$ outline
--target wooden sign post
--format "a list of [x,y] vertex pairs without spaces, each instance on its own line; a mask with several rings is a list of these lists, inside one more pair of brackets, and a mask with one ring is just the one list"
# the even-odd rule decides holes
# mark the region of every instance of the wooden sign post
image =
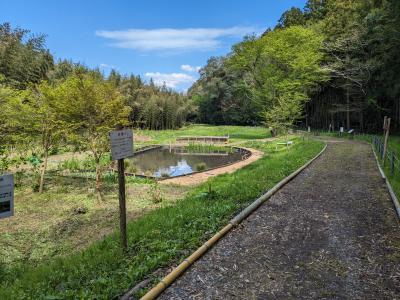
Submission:
[[383,127],[384,131],[384,145],[382,155],[382,162],[383,166],[385,164],[385,160],[387,148],[387,144],[389,135],[390,128],[391,118],[387,118],[387,116],[385,116],[384,119],[384,123]]
[[133,157],[133,133],[131,129],[124,129],[110,132],[111,150],[111,154],[112,160],[118,160],[118,171],[119,193],[119,201],[120,223],[120,231],[121,245],[124,251],[127,252],[127,245],[126,222],[126,202],[125,181],[124,158]]
[[126,199],[125,180],[124,163],[124,159],[118,159],[118,172],[119,194],[119,203],[120,223],[120,227],[121,245],[124,251],[127,251],[127,244],[126,223]]

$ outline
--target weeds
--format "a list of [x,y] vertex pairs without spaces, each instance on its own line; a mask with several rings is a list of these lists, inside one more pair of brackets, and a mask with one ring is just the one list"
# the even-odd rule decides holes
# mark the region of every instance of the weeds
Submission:
[[162,202],[162,196],[159,185],[157,181],[154,181],[154,183],[150,185],[150,189],[149,192],[152,203],[157,204]]

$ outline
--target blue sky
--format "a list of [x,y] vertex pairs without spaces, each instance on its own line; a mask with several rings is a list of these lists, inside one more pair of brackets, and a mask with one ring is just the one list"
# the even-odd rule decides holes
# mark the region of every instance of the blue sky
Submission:
[[244,1],[232,0],[206,0],[132,1],[84,1],[50,1],[38,0],[34,1],[0,0],[0,22],[9,22],[13,25],[28,29],[35,33],[43,33],[47,35],[47,46],[56,58],[64,58],[83,63],[91,67],[99,66],[107,75],[112,67],[124,74],[138,74],[148,81],[151,76],[158,83],[166,82],[168,86],[180,91],[186,90],[198,76],[198,67],[204,66],[210,56],[224,55],[229,52],[232,44],[241,40],[245,34],[260,33],[269,27],[273,27],[283,12],[293,6],[303,7],[306,0],[248,0]]

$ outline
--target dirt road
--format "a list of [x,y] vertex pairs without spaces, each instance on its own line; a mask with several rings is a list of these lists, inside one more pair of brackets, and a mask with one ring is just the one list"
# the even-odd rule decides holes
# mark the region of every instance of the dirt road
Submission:
[[231,232],[198,261],[179,279],[161,295],[160,299],[341,299],[400,299],[400,226],[388,193],[379,173],[370,145],[350,141],[334,142],[330,141],[325,153],[311,165],[270,199],[237,228]]

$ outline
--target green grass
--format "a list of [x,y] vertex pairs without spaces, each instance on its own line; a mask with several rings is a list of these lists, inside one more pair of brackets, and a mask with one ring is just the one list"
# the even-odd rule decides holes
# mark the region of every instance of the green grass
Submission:
[[[267,153],[263,158],[231,174],[226,174],[212,178],[207,182],[196,187],[182,199],[166,207],[151,211],[142,217],[128,224],[129,252],[125,255],[121,253],[117,234],[113,234],[94,244],[81,252],[63,257],[59,257],[35,267],[23,265],[2,273],[0,268],[0,299],[108,299],[116,297],[159,268],[171,265],[185,257],[213,234],[226,224],[228,220],[268,189],[313,157],[322,149],[323,143],[316,141],[302,141],[296,137],[290,150],[282,149],[275,151],[275,143],[252,142],[251,146]],[[208,193],[211,184],[212,194]]]
[[[398,162],[395,166],[393,174],[392,174],[390,166],[390,162],[388,158],[386,158],[385,164],[381,158],[377,149],[375,149],[376,153],[378,157],[379,163],[383,170],[392,187],[394,192],[399,200],[400,198],[400,162]],[[389,144],[388,148],[396,153],[398,159],[400,160],[400,151],[395,152],[397,151],[394,149],[399,149],[395,146],[400,146],[400,139],[397,145],[396,143],[396,139],[392,138]]]
[[138,130],[137,132],[138,134],[147,136],[151,138],[151,141],[143,142],[139,144],[161,144],[170,142],[174,142],[177,137],[182,136],[222,136],[229,135],[231,141],[237,141],[249,139],[258,139],[267,138],[271,136],[267,128],[263,127],[235,126],[220,126],[200,125],[195,125],[187,126],[177,130],[165,130],[161,131],[147,130]]
[[[103,185],[103,201],[98,200],[94,188],[95,181],[80,176],[91,174],[94,179],[94,173],[74,174],[70,176],[56,176],[50,171],[46,177],[45,193],[41,194],[32,191],[32,185],[37,181],[29,174],[22,174],[16,177],[15,204],[15,216],[0,220],[0,282],[5,274],[12,272],[16,265],[37,265],[44,261],[48,261],[58,256],[64,256],[83,249],[113,232],[118,224],[118,187],[116,175],[104,178]],[[160,192],[163,202],[156,205],[153,200],[152,181],[146,179],[127,177],[126,187],[127,201],[127,216],[130,221],[138,218],[147,211],[168,205],[182,197],[189,191],[189,187],[160,185]]]

